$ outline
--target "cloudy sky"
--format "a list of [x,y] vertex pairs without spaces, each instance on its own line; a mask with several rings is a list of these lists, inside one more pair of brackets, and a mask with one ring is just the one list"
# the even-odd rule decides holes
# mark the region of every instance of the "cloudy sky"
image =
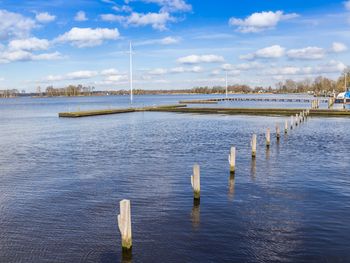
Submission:
[[272,86],[279,81],[290,78],[298,80],[319,75],[336,78],[350,62],[350,1],[320,0],[244,0],[95,0],[18,0],[0,0],[0,89],[13,88],[29,91],[35,91],[37,86],[44,88],[49,85],[60,87],[70,84],[92,85],[99,89],[128,89],[128,54],[129,42],[132,41],[134,49],[134,75],[136,88],[151,89],[171,89],[189,88],[202,85],[224,85],[226,71],[230,84],[240,84]]

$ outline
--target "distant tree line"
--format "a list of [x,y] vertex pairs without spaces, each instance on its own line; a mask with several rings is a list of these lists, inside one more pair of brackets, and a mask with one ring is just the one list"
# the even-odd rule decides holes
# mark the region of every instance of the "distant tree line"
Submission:
[[346,75],[346,84],[345,81],[345,74],[341,76],[336,80],[329,79],[325,77],[320,76],[315,78],[314,80],[308,79],[303,80],[299,81],[295,81],[290,79],[280,82],[276,84],[276,93],[303,93],[307,92],[312,93],[318,95],[330,95],[336,93],[343,92],[345,89],[345,87],[348,87],[350,83],[350,75],[349,71]]
[[[266,87],[256,87],[252,88],[247,85],[228,85],[228,93],[306,93],[306,92],[320,96],[330,96],[336,93],[336,94],[345,90],[345,86],[350,86],[350,72],[347,72],[346,83],[345,85],[345,74],[342,74],[336,81],[325,77],[320,76],[313,79],[308,78],[300,81],[289,79],[277,83],[276,88]],[[112,91],[96,91],[94,87],[90,86],[86,87],[82,85],[70,85],[63,88],[54,88],[53,86],[49,86],[43,91],[39,86],[35,93],[25,93],[23,90],[21,93],[16,89],[0,90],[0,97],[4,97],[6,98],[19,96],[28,96],[28,95],[53,97],[58,96],[82,96],[115,95],[129,95],[129,89]],[[203,87],[195,87],[191,89],[156,90],[148,90],[136,89],[132,92],[136,95],[175,94],[223,94],[226,92],[226,88],[222,86],[217,86],[211,87],[205,86]]]
[[16,89],[8,89],[6,90],[0,90],[0,97],[3,98],[9,98],[16,97],[19,93],[20,92]]
[[[43,95],[51,97],[56,96],[89,96],[93,95],[94,89],[96,88],[92,87],[85,87],[82,85],[70,85],[64,88],[55,88],[52,86],[48,86],[43,94],[37,94],[39,95]],[[39,92],[36,93],[40,93],[40,88],[39,87]]]

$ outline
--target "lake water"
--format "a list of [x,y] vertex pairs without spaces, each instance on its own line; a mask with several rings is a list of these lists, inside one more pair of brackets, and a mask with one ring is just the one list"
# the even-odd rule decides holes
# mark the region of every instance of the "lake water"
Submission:
[[[70,110],[129,106],[127,97],[91,97],[87,98],[25,98],[0,100],[0,262],[256,262],[350,262],[350,135],[350,121],[346,118],[311,118],[282,137],[278,144],[275,138],[274,129],[276,123],[283,123],[286,117],[272,117],[209,115],[143,112],[73,119],[57,118],[57,112]],[[119,212],[119,201],[125,198],[131,200],[133,237],[132,259],[123,259],[116,216]],[[205,98],[209,96],[135,96],[136,105],[170,104],[182,99]],[[194,204],[190,178],[194,162],[201,166],[201,205]],[[236,173],[234,177],[230,176],[227,158],[231,144],[237,147]],[[250,140],[253,133],[258,133],[257,159],[252,161],[250,151]],[[272,131],[272,142],[269,151],[264,146],[264,132],[269,126]]]

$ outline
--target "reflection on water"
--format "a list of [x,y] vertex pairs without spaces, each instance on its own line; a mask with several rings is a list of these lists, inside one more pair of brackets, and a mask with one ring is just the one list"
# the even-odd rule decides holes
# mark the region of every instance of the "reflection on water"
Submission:
[[269,160],[270,158],[270,147],[267,147],[266,150],[266,160]]
[[[149,112],[114,115],[77,119],[57,119],[57,112],[72,108],[128,107],[128,97],[100,97],[96,98],[57,98],[0,100],[0,198],[0,262],[26,262],[30,263],[53,262],[131,262],[122,252],[120,237],[115,217],[121,199],[131,199],[132,205],[133,246],[132,262],[323,262],[327,258],[346,263],[350,257],[349,249],[350,191],[349,118],[312,118],[280,140],[280,144],[271,144],[270,158],[266,159],[264,136],[258,137],[259,150],[255,159],[251,159],[251,148],[248,144],[252,133],[261,131],[285,120],[284,116],[242,116],[183,114]],[[196,161],[203,165],[201,203],[192,202],[192,193],[186,173]],[[135,96],[135,105],[170,104],[189,96]],[[239,148],[235,177],[228,177],[227,150],[231,144]]]
[[256,158],[252,158],[251,161],[250,168],[251,166],[250,173],[251,177],[253,181],[256,179]]
[[232,201],[234,200],[235,186],[235,175],[234,173],[230,173],[229,180],[229,193],[228,191],[229,200]]
[[122,249],[122,258],[121,262],[124,263],[132,263],[132,249]]
[[200,225],[200,199],[193,199],[193,205],[192,209],[191,214],[192,225],[194,229],[198,229]]

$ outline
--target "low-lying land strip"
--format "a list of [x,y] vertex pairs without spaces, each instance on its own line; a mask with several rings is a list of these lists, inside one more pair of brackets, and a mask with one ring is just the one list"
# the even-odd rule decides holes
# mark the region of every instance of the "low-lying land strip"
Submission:
[[[266,116],[270,115],[283,116],[288,116],[297,114],[305,109],[299,108],[292,109],[288,108],[222,108],[214,107],[210,108],[206,107],[188,107],[184,104],[180,104],[178,105],[173,105],[153,106],[138,108],[113,109],[99,110],[84,111],[72,112],[67,112],[59,113],[59,117],[73,118],[93,116],[113,114],[118,114],[125,113],[146,111],[167,112],[184,113],[207,114],[218,114],[241,115],[257,115]],[[310,116],[333,117],[350,117],[350,110],[341,110],[319,109],[310,109]]]

